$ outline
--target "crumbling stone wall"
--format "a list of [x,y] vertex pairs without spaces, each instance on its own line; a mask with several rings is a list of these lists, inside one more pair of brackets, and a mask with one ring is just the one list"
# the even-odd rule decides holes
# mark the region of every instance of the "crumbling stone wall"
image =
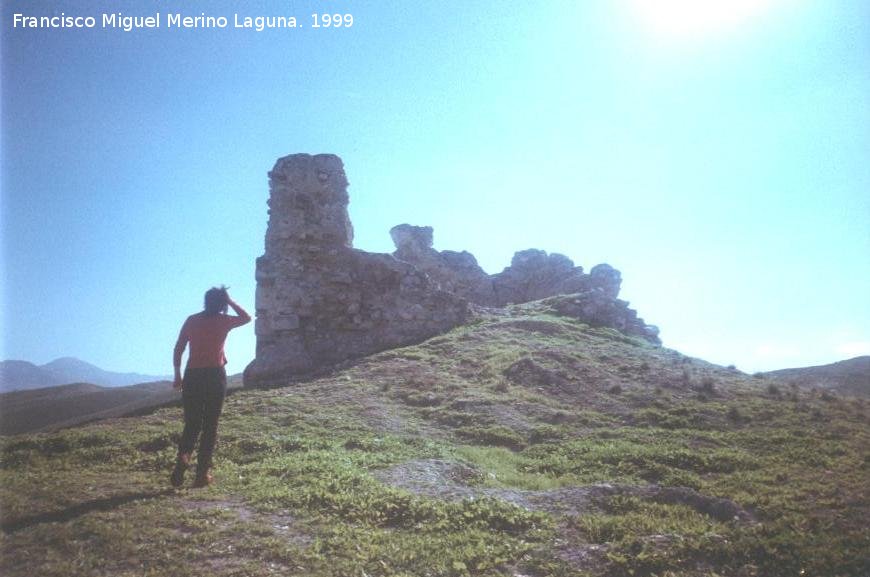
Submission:
[[426,275],[411,264],[396,259],[390,255],[366,253],[352,248],[352,228],[348,215],[347,181],[342,162],[337,156],[297,154],[279,159],[270,173],[269,221],[266,236],[265,254],[257,260],[256,331],[257,341],[256,358],[245,370],[245,385],[264,385],[287,376],[305,374],[342,361],[416,342],[446,331],[464,321],[469,312],[467,300],[439,289]]
[[561,254],[532,249],[516,252],[510,265],[500,273],[489,276],[481,269],[473,255],[467,252],[437,251],[433,248],[433,228],[401,224],[389,231],[396,246],[395,257],[412,264],[427,275],[442,289],[457,294],[478,305],[496,307],[533,301],[559,295],[575,295],[572,299],[564,301],[566,310],[558,312],[577,318],[594,326],[606,326],[659,344],[658,328],[645,324],[629,306],[628,302],[618,299],[621,283],[621,273],[606,263],[597,265],[587,274],[569,258]]
[[436,251],[433,247],[433,227],[420,227],[403,224],[391,228],[390,234],[396,246],[396,251],[392,254],[399,260],[410,263],[423,272],[441,289],[462,297],[474,303],[489,306],[496,306],[495,294],[492,279],[478,264],[474,256],[468,252]]

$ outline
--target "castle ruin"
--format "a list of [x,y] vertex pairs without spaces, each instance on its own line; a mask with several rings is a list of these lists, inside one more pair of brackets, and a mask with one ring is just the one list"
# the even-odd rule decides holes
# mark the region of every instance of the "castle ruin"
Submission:
[[245,386],[260,386],[311,373],[346,360],[422,341],[466,322],[473,306],[497,307],[540,299],[559,294],[573,294],[568,314],[595,325],[610,326],[658,344],[657,329],[644,324],[626,302],[617,299],[621,280],[619,272],[608,265],[598,265],[587,274],[565,256],[532,249],[516,253],[509,268],[496,275],[485,274],[471,253],[434,250],[432,228],[400,225],[390,231],[397,250],[391,255],[366,252],[352,248],[353,230],[348,214],[348,183],[341,159],[334,155],[295,154],[279,159],[269,174],[269,215],[264,254],[256,260],[256,358],[244,371]]

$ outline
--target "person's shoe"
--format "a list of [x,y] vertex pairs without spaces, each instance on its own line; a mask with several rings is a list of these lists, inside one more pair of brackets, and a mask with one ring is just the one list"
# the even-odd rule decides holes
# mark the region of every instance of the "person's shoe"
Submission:
[[190,454],[180,453],[177,458],[176,463],[170,478],[170,481],[173,487],[180,487],[183,483],[185,473],[190,463]]
[[213,477],[209,470],[204,471],[206,472],[200,473],[198,472],[195,480],[193,484],[193,488],[203,488],[211,485],[214,481]]

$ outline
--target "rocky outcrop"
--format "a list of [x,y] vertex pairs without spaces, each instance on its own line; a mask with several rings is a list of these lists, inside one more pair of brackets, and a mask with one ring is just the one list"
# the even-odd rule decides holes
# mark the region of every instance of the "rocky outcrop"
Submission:
[[603,288],[597,288],[573,294],[555,296],[545,300],[544,304],[548,305],[553,313],[577,319],[591,326],[612,328],[630,336],[636,336],[655,344],[660,344],[658,327],[646,324],[629,305],[627,301],[613,298],[608,295]]
[[510,266],[493,277],[497,305],[501,306],[537,300],[558,294],[566,294],[586,290],[588,275],[583,274],[583,267],[575,267],[573,261],[566,256],[556,253],[549,254],[541,250],[529,249],[515,253]]
[[597,265],[587,274],[564,255],[532,249],[515,253],[511,265],[497,275],[487,275],[470,252],[438,251],[433,248],[433,228],[402,224],[389,231],[397,248],[393,255],[368,253],[352,248],[353,230],[348,214],[348,184],[341,160],[337,156],[297,154],[279,159],[269,174],[269,216],[264,255],[257,260],[256,329],[257,342],[256,359],[245,369],[245,385],[266,385],[293,376],[309,374],[339,362],[418,342],[463,323],[469,314],[469,303],[496,308],[570,293],[558,311],[597,326],[607,326],[658,343],[657,330],[644,324],[626,302],[617,299],[621,281],[620,273],[606,264]]
[[257,345],[256,358],[245,370],[245,386],[266,385],[285,376],[303,375],[333,364],[386,349],[410,344],[444,332],[464,321],[468,313],[467,300],[440,289],[429,277],[412,265],[385,254],[366,253],[352,248],[352,228],[348,215],[347,181],[341,160],[337,156],[297,154],[279,159],[270,174],[269,221],[266,236],[265,254],[257,260],[256,327]]

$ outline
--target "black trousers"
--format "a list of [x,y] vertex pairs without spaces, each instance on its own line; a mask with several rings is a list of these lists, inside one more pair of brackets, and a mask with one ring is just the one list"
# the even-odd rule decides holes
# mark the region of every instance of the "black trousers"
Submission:
[[226,373],[224,367],[211,367],[207,368],[192,368],[185,370],[182,392],[184,415],[184,428],[179,446],[179,453],[192,453],[197,440],[201,436],[197,464],[198,471],[203,473],[211,467],[213,454],[217,439],[218,422],[226,394]]

